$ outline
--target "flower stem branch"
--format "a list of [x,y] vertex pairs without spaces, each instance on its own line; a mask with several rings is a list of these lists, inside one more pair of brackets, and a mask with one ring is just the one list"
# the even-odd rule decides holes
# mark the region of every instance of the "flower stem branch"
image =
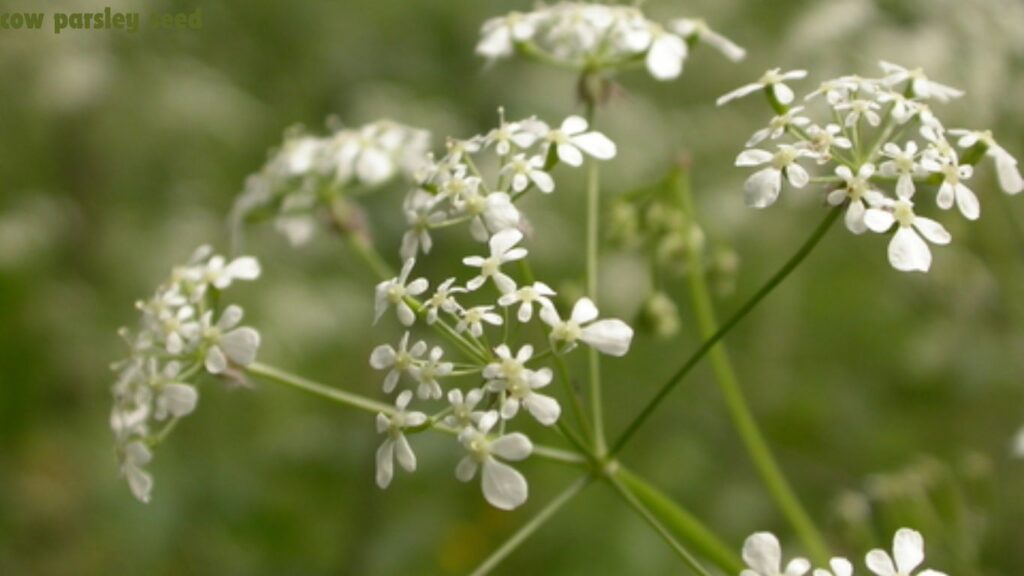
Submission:
[[634,511],[657,532],[681,559],[691,568],[692,572],[701,576],[710,576],[710,574],[685,547],[677,540],[675,536],[647,506],[637,498],[635,494],[627,488],[618,475],[610,474],[605,477],[613,488]]
[[680,541],[685,542],[699,554],[728,574],[738,574],[746,567],[730,546],[726,544],[697,518],[677,504],[669,497],[650,484],[627,469],[620,466],[614,473],[625,489],[629,492],[669,531]]
[[[731,420],[739,435],[765,486],[775,502],[801,539],[810,554],[818,564],[825,564],[829,557],[827,547],[821,534],[799,500],[776,460],[748,405],[724,344],[718,343],[710,348],[708,354],[713,372],[725,399]],[[692,303],[696,314],[699,332],[704,339],[711,339],[718,330],[712,299],[705,275],[702,246],[697,243],[691,243],[687,248],[689,285]],[[688,174],[684,168],[677,168],[670,178],[670,182],[688,215],[695,220],[696,216]]]
[[811,235],[780,269],[712,335],[705,341],[661,387],[654,396],[631,422],[613,445],[610,454],[613,455],[619,452],[671,392],[708,352],[768,295],[789,276],[818,244],[843,211],[844,204],[832,208]]
[[475,576],[482,576],[488,574],[493,570],[535,532],[540,528],[571,500],[590,484],[593,479],[591,475],[585,475],[574,482],[543,508],[529,521],[525,524],[479,565],[470,575]]

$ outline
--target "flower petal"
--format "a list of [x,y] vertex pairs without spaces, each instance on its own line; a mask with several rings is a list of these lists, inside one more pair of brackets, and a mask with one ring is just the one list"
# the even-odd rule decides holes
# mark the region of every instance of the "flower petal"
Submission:
[[623,321],[616,319],[599,320],[581,329],[580,339],[602,353],[620,357],[625,355],[628,351],[633,337],[633,329]]
[[482,480],[483,493],[488,502],[499,509],[508,510],[516,508],[524,503],[528,496],[528,485],[526,479],[514,468],[490,458],[483,463]]

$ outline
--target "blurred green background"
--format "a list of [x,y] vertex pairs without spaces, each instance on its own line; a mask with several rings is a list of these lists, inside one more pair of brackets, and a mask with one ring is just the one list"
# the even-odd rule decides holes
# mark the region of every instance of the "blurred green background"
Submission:
[[[531,503],[506,514],[487,507],[477,487],[453,480],[458,453],[447,438],[417,437],[420,472],[400,476],[386,493],[373,485],[373,454],[379,442],[370,417],[271,385],[229,389],[215,383],[204,387],[199,408],[156,453],[154,501],[139,505],[118,476],[108,427],[110,363],[124,353],[115,329],[137,319],[133,307],[202,241],[227,249],[226,215],[247,174],[256,171],[286,128],[299,122],[318,132],[330,114],[353,126],[384,116],[430,129],[438,146],[446,135],[468,136],[493,126],[498,104],[516,118],[536,113],[554,122],[574,110],[574,78],[521,61],[488,67],[472,53],[481,21],[530,2],[402,0],[175,2],[44,2],[4,0],[0,10],[129,9],[143,12],[204,10],[202,31],[66,32],[0,31],[0,549],[0,574],[448,574],[470,569],[570,480],[570,472],[535,459],[522,466],[531,482]],[[974,225],[944,214],[956,242],[936,250],[933,271],[926,276],[895,273],[885,261],[885,238],[834,231],[807,264],[742,325],[728,343],[751,402],[791,479],[838,551],[858,556],[905,524],[924,531],[932,566],[958,575],[1024,573],[1024,461],[1010,458],[1011,437],[1024,422],[1024,198],[1005,198],[988,166],[971,182],[982,198],[983,218]],[[879,57],[927,69],[933,78],[967,89],[968,96],[939,110],[947,124],[994,129],[999,142],[1020,158],[1024,149],[1024,6],[1015,0],[651,1],[645,7],[653,17],[700,16],[750,51],[747,61],[734,66],[706,47],[694,52],[680,81],[659,84],[638,71],[620,78],[626,92],[601,113],[602,130],[619,143],[620,156],[604,169],[606,198],[659,178],[685,149],[693,156],[696,195],[706,231],[741,256],[735,291],[720,299],[722,314],[733,309],[789,255],[818,219],[819,207],[794,193],[766,212],[742,205],[744,171],[730,167],[742,143],[771,116],[755,98],[716,110],[713,98],[775,66],[810,69],[812,82],[844,73],[875,74]],[[339,242],[325,235],[296,251],[269,227],[252,230],[248,250],[263,259],[264,278],[235,292],[265,339],[261,359],[328,383],[375,395],[381,378],[366,365],[371,347],[396,336],[390,325],[369,330],[373,279]],[[702,368],[684,383],[622,458],[707,522],[736,548],[754,530],[773,529],[798,552],[797,543],[766,496],[729,422],[710,374]],[[658,538],[602,485],[576,499],[498,571],[507,574],[673,574],[685,571]],[[614,434],[698,343],[682,282],[677,283],[683,331],[668,341],[640,335],[628,360],[607,362],[608,423]],[[558,287],[577,280],[583,234],[574,212],[582,204],[580,173],[560,170],[558,192],[527,207],[539,235],[535,269]],[[604,263],[603,309],[632,319],[647,289],[643,264],[627,251],[609,251]],[[398,187],[373,199],[371,217],[384,253],[395,256],[403,223],[396,208],[404,191]]]

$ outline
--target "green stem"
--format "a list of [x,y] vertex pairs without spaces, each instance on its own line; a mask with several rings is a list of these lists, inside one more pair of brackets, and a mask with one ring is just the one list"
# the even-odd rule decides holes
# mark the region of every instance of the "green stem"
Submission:
[[838,218],[845,206],[841,205],[832,208],[811,235],[797,251],[760,289],[687,359],[679,369],[665,382],[654,396],[628,426],[612,447],[611,455],[618,453],[653,413],[668,395],[709,351],[720,340],[784,280],[807,256],[821,240],[825,234]]
[[365,397],[319,383],[257,362],[244,367],[248,373],[282,384],[359,409],[374,413],[394,414],[394,407]]
[[[599,167],[597,161],[591,157],[587,163],[586,187],[587,195],[586,276],[587,295],[596,305],[598,301],[599,250],[598,233],[600,206],[599,183]],[[590,397],[595,451],[602,456],[607,450],[604,428],[600,359],[598,351],[593,348],[588,348],[588,357],[590,380]],[[596,105],[588,98],[587,105],[587,116],[592,128]]]
[[[799,500],[776,460],[748,405],[724,344],[720,343],[712,347],[708,353],[713,372],[725,399],[732,422],[769,493],[801,539],[815,562],[824,566],[830,557],[823,537]],[[713,302],[705,275],[702,247],[692,242],[688,247],[688,278],[691,296],[702,338],[709,339],[718,331]],[[682,203],[684,209],[694,221],[696,216],[688,174],[678,168],[671,177],[672,184]]]
[[703,576],[712,576],[676,538],[672,531],[668,529],[654,513],[628,489],[622,480],[616,474],[610,474],[604,477],[614,489],[633,510],[658,533],[673,550],[691,569],[694,573]]
[[579,395],[573,385],[569,371],[564,359],[559,353],[553,351],[553,356],[556,369],[560,381],[569,400],[570,406],[578,426],[587,440],[592,439],[592,431]]
[[494,569],[526,540],[558,512],[564,506],[590,484],[593,476],[587,475],[575,481],[537,513],[534,517],[513,534],[510,538],[489,556],[472,572],[472,576],[482,576],[488,574]]
[[690,513],[679,506],[669,497],[641,478],[621,466],[615,473],[626,489],[630,492],[670,531],[680,540],[691,546],[695,551],[720,568],[726,574],[737,574],[745,568],[744,564],[731,547],[726,544],[698,519]]

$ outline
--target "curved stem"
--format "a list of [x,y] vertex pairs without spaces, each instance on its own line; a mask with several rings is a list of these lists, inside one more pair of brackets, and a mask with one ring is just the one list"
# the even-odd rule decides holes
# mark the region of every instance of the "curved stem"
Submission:
[[842,212],[845,205],[840,205],[832,208],[811,235],[790,259],[745,303],[711,336],[705,341],[661,387],[655,395],[627,427],[612,447],[610,455],[618,453],[653,413],[666,397],[710,350],[714,345],[733,329],[736,325],[786,278],[801,263],[820,241]]
[[626,489],[654,515],[666,529],[672,532],[680,541],[685,542],[706,559],[728,574],[737,574],[745,568],[744,564],[731,547],[726,544],[697,518],[675,503],[672,499],[644,480],[625,468],[620,466],[614,473]]
[[[713,372],[724,397],[732,422],[738,433],[765,486],[779,508],[802,540],[808,552],[817,564],[825,565],[829,558],[828,549],[820,532],[799,500],[774,456],[748,405],[724,344],[720,343],[711,347],[708,353]],[[702,338],[709,340],[718,330],[713,301],[706,280],[701,244],[692,243],[687,247],[688,265],[688,278],[692,302]],[[697,220],[688,175],[680,168],[671,175],[671,183],[690,219]]]
[[470,576],[482,576],[488,574],[523,543],[527,539],[550,519],[566,504],[583,490],[593,480],[589,474],[578,479],[544,507],[529,521],[518,530],[486,559],[472,572]]

